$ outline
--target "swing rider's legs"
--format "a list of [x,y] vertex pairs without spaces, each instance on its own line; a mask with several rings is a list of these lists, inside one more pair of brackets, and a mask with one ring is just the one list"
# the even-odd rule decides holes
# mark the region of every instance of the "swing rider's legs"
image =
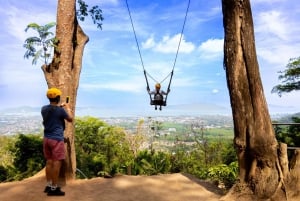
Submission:
[[162,100],[154,100],[153,103],[154,101],[154,105],[163,105],[164,103],[164,101]]
[[155,104],[155,110],[157,110],[157,106],[159,106],[159,110],[162,110],[162,106],[165,106],[166,105],[164,101],[165,100],[153,100],[152,104],[153,103],[154,106]]

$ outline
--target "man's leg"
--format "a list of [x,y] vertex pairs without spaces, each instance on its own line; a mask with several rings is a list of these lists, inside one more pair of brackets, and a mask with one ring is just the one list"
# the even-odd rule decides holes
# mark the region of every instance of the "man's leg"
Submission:
[[54,146],[52,151],[53,155],[53,163],[51,171],[52,186],[51,191],[48,192],[48,195],[53,196],[51,195],[57,196],[61,196],[65,195],[65,192],[61,191],[59,186],[58,188],[58,185],[59,175],[62,164],[63,159],[64,161],[65,156],[64,143],[63,141],[59,141],[54,143],[55,146]]
[[51,160],[47,160],[46,165],[45,171],[46,177],[47,182],[52,180],[51,170],[53,166],[53,161]]
[[52,182],[52,177],[51,172],[53,165],[53,161],[48,159],[46,162],[45,172],[47,185],[46,186],[44,190],[45,193],[49,192],[51,190]]
[[43,140],[43,150],[44,156],[46,160],[45,172],[46,178],[46,186],[44,190],[45,193],[47,193],[51,190],[52,182],[51,178],[52,178],[51,174],[51,170],[53,165],[53,162],[51,158],[52,155],[51,152],[48,142],[48,140],[49,139],[45,138]]
[[61,191],[59,186],[58,188],[58,181],[60,170],[62,164],[62,160],[55,160],[54,162],[53,160],[53,165],[51,170],[52,180],[52,185],[51,189],[48,193],[48,196],[64,196],[65,194],[65,192]]
[[58,161],[53,161],[52,177],[52,185],[56,187],[58,186],[58,180],[61,167],[62,163],[62,161],[60,160],[56,160]]

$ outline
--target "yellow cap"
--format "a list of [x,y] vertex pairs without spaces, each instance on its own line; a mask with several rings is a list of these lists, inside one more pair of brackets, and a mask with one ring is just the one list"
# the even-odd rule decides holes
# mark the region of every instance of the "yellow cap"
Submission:
[[155,85],[155,89],[156,88],[160,89],[161,87],[160,83],[158,83]]
[[62,93],[59,89],[55,88],[51,88],[47,90],[47,94],[46,94],[48,98],[52,98],[50,99],[55,98],[56,98],[56,97],[61,95]]

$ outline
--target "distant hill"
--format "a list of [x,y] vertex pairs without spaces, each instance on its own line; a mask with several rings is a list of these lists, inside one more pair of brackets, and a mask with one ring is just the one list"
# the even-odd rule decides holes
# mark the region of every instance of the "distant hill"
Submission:
[[281,123],[295,123],[292,121],[292,117],[296,117],[300,118],[300,113],[296,113],[294,114],[289,114],[282,116],[275,120],[278,122]]
[[0,110],[0,114],[3,115],[22,115],[33,116],[40,115],[40,111],[41,109],[42,108],[38,107],[37,107],[24,106],[20,107],[7,108]]
[[[213,115],[231,115],[231,109],[227,107],[219,106],[214,104],[202,103],[196,103],[194,104],[170,105],[163,107],[161,111],[159,110],[155,110],[154,106],[146,105],[142,107],[129,106],[125,105],[113,107],[103,106],[95,107],[97,106],[89,107],[76,107],[76,116],[84,116],[107,117],[135,116],[174,116],[183,115],[190,116]],[[20,107],[0,109],[0,114],[5,115],[40,115],[40,111],[41,107],[34,107],[24,106]]]
[[[228,125],[232,125],[233,120],[231,115],[218,114],[216,111],[221,111],[219,110],[223,108],[216,108],[215,113],[213,112],[208,113],[203,111],[209,111],[211,106],[206,105],[206,107],[198,105],[190,106],[192,105],[186,106],[184,105],[176,107],[176,112],[172,112],[172,107],[171,105],[168,112],[155,111],[144,116],[140,115],[136,115],[132,114],[131,117],[128,113],[123,116],[113,116],[117,114],[111,113],[111,117],[107,116],[98,115],[102,112],[108,112],[109,109],[104,110],[103,108],[89,107],[76,108],[76,117],[91,116],[99,118],[112,125],[117,125],[117,126],[130,124],[135,126],[139,119],[143,118],[147,119],[150,117],[159,121],[164,122],[182,123],[193,124],[200,121],[210,125],[212,121],[213,123],[220,126]],[[12,135],[20,133],[26,134],[31,133],[42,133],[43,128],[42,123],[42,118],[40,112],[40,108],[36,107],[30,107],[27,106],[23,107],[9,108],[0,110],[0,135]],[[272,115],[272,120],[281,123],[291,123],[293,122],[291,118],[294,116],[300,117],[300,113],[296,113],[294,114],[282,114]],[[189,112],[185,113],[179,111],[181,110],[188,111],[188,107],[190,111],[194,108],[196,112],[192,113]],[[203,115],[199,112],[196,111],[202,111]],[[191,114],[189,115],[181,115],[183,114]]]

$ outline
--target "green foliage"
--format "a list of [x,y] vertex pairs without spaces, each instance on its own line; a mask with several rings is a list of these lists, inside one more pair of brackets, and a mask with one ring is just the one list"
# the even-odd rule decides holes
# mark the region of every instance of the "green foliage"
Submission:
[[[277,140],[280,142],[286,143],[288,146],[295,147],[300,147],[300,126],[298,125],[292,125],[286,126],[288,125],[284,125],[280,126],[275,126],[275,132]],[[293,122],[294,123],[300,123],[300,118],[295,116],[290,118]]]
[[10,151],[13,146],[14,148],[15,140],[16,142],[16,137],[14,136],[0,136],[0,166],[4,167],[8,167],[13,165],[13,153]]
[[163,152],[159,151],[155,151],[143,150],[138,153],[138,155],[135,160],[133,171],[134,174],[137,175],[141,174],[146,175],[155,175],[161,173],[169,173],[171,169],[171,159],[170,154]]
[[[197,144],[194,145],[192,150],[188,151],[182,145],[178,144],[181,148],[173,149],[171,172],[183,172],[188,173],[202,179],[214,180],[216,183],[220,183],[224,184],[226,188],[230,187],[236,179],[237,175],[237,164],[236,159],[237,159],[234,147],[232,141],[225,140],[221,141],[215,140],[196,140]],[[219,174],[213,175],[214,172]]]
[[75,137],[75,148],[77,156],[77,166],[83,173],[89,177],[102,176],[105,174],[113,175],[117,173],[123,172],[125,168],[131,164],[133,160],[133,155],[130,151],[128,142],[126,136],[125,131],[121,128],[117,127],[113,127],[100,120],[96,118],[90,117],[83,117],[85,118],[76,119],[75,128],[76,132]]
[[97,25],[97,28],[102,29],[102,23],[101,23],[104,19],[102,15],[102,10],[98,7],[100,6],[92,6],[92,8],[88,10],[88,6],[89,7],[83,0],[78,0],[79,9],[77,11],[76,9],[76,14],[77,18],[81,21],[84,21],[86,16],[90,15],[93,21],[93,23]]
[[75,126],[75,147],[77,158],[76,156],[77,162],[77,168],[84,172],[88,177],[93,177],[91,176],[97,175],[98,172],[102,170],[105,162],[104,157],[97,153],[101,148],[101,142],[103,142],[102,136],[98,135],[98,130],[102,127],[107,125],[103,122],[95,118],[89,117],[85,117],[81,119],[76,119]]
[[12,181],[16,174],[15,168],[13,166],[14,157],[14,153],[12,151],[11,153],[12,146],[13,148],[16,140],[16,137],[14,136],[0,136],[0,182],[7,181]]
[[34,135],[26,134],[28,135],[26,135],[22,134],[18,135],[17,140],[13,148],[12,146],[10,152],[14,153],[14,158],[13,165],[17,174],[15,175],[14,179],[18,179],[17,180],[25,178],[33,175],[39,171],[44,167],[45,163],[43,155],[42,138],[40,135]]
[[[288,129],[288,134],[289,132],[290,136],[293,140],[293,142],[289,144],[292,146],[299,147],[300,147],[300,126],[298,125],[290,125]],[[292,117],[293,122],[296,123],[300,123],[300,118],[298,117]]]
[[13,166],[1,166],[0,164],[0,182],[6,182],[22,179],[19,175],[20,175]]
[[278,78],[280,81],[281,79],[281,84],[277,85],[272,89],[272,93],[278,93],[279,96],[281,96],[283,92],[287,93],[295,90],[299,90],[300,88],[300,57],[296,58],[292,58],[287,65],[285,70],[279,72],[280,74]]
[[0,182],[6,181],[8,178],[8,172],[7,168],[1,165],[0,166]]
[[171,171],[172,173],[185,172],[191,172],[188,169],[189,165],[189,161],[185,151],[183,150],[178,149],[173,152],[172,153],[171,162],[172,166],[171,167]]
[[209,129],[205,130],[205,135],[207,139],[229,139],[231,140],[233,136],[233,128],[211,128],[213,129]]
[[[53,49],[59,52],[57,45],[59,41],[55,38],[53,33],[49,30],[57,24],[55,22],[51,22],[44,25],[39,25],[36,23],[29,23],[25,29],[25,33],[30,29],[31,29],[37,32],[38,36],[32,36],[26,39],[23,45],[26,51],[23,57],[27,59],[32,58],[32,65],[36,65],[40,58],[46,66],[50,63],[53,56]],[[101,23],[104,19],[102,15],[102,11],[98,6],[94,6],[90,9],[88,9],[88,5],[82,0],[78,0],[79,9],[76,12],[76,16],[80,21],[84,21],[86,16],[90,15],[92,19],[93,23],[97,25],[97,28],[102,29],[102,23]],[[59,58],[56,58],[55,63],[59,63]]]
[[54,21],[43,26],[33,23],[28,24],[25,30],[26,33],[29,29],[32,29],[38,33],[38,36],[33,36],[26,39],[23,46],[26,50],[24,57],[25,59],[33,58],[32,63],[32,64],[36,64],[39,59],[41,58],[43,59],[43,63],[47,65],[49,62],[52,56],[52,52],[54,47],[56,47],[57,39],[52,35],[54,35],[52,32],[48,31],[56,25]]
[[220,156],[221,154],[222,163],[226,164],[227,165],[231,164],[233,162],[237,161],[237,155],[236,151],[234,147],[233,141],[229,141],[231,142],[225,142],[223,146],[222,145],[222,150]]
[[238,172],[238,164],[237,162],[233,162],[229,165],[221,164],[208,168],[207,175],[209,179],[217,183],[218,184],[224,184],[226,188],[230,188],[235,182],[237,178]]
[[[143,121],[138,122],[138,127],[136,133],[132,134],[126,133],[123,128],[109,125],[97,118],[91,117],[82,117],[75,120],[75,145],[77,168],[84,174],[78,175],[90,178],[94,177],[119,174],[150,175],[181,172],[190,174],[202,179],[207,179],[212,180],[219,184],[223,184],[227,187],[233,184],[237,176],[237,169],[236,156],[232,141],[226,137],[221,140],[220,135],[215,133],[223,133],[222,129],[213,131],[215,136],[208,137],[208,133],[196,133],[192,136],[188,135],[182,129],[182,133],[170,134],[175,136],[172,145],[163,149],[142,149],[142,144],[145,148],[144,140],[149,133],[143,129]],[[16,137],[0,138],[0,145],[6,144],[12,159],[6,160],[12,163],[6,162],[4,167],[0,165],[0,180],[5,181],[20,179],[30,176],[41,169],[44,165],[44,161],[42,153],[42,140],[41,136],[35,135],[19,135]],[[1,145],[0,152],[6,154],[5,150]],[[158,145],[162,146],[164,143],[161,141]],[[163,135],[160,140],[166,139]]]

